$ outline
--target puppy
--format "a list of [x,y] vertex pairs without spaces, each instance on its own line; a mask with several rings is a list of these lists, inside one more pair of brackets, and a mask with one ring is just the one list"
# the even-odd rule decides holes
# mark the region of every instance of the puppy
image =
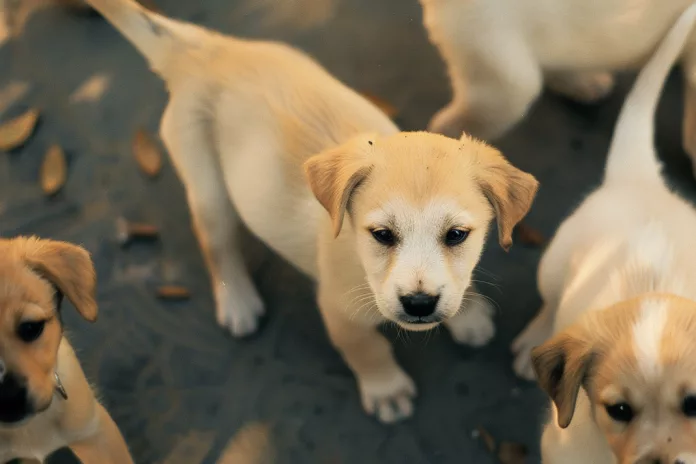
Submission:
[[[597,1],[575,0],[420,0],[423,8],[424,23],[432,43],[436,45],[447,66],[453,92],[453,100],[433,117],[429,125],[429,130],[451,136],[465,131],[488,141],[500,136],[522,119],[539,95],[544,81],[553,90],[580,102],[594,102],[606,96],[614,86],[612,72],[637,68],[648,58],[678,15],[692,0],[607,0]],[[694,161],[696,154],[696,46],[692,37],[682,57],[686,80],[684,127],[684,147]]]
[[660,166],[653,147],[653,116],[664,80],[686,42],[696,18],[696,3],[685,10],[639,76],[619,116],[608,158],[604,181],[561,226],[540,263],[539,286],[544,303],[540,313],[513,345],[518,354],[514,369],[523,376],[532,377],[529,352],[552,332],[557,335],[532,351],[531,360],[541,386],[553,400],[553,418],[546,424],[541,445],[544,464],[594,464],[633,463],[696,464],[696,291],[692,285],[696,276],[696,249],[693,245],[696,216],[694,208],[666,187],[660,175]]
[[236,240],[241,222],[283,258],[317,281],[319,306],[331,340],[356,375],[364,409],[386,423],[411,415],[415,387],[409,376],[396,364],[390,346],[375,326],[389,320],[408,330],[428,330],[445,321],[457,342],[482,346],[494,333],[489,305],[471,289],[471,274],[480,257],[490,220],[496,216],[501,246],[509,248],[513,226],[527,213],[537,189],[536,179],[510,165],[498,151],[469,137],[456,140],[428,133],[399,133],[397,127],[373,105],[335,79],[310,58],[286,45],[228,37],[147,11],[131,0],[88,0],[139,49],[167,84],[171,98],[162,119],[161,135],[185,188],[198,238],[212,276],[218,321],[238,337],[254,332],[265,307],[246,270]]
[[80,247],[62,242],[21,237],[13,239],[0,239],[0,316],[3,321],[0,333],[0,463],[17,458],[43,461],[50,453],[68,445],[84,464],[120,464],[133,462],[123,438],[110,416],[95,398],[72,348],[64,336],[60,313],[60,303],[64,295],[85,319],[93,322],[97,316],[97,307],[94,297],[96,282],[94,269],[88,253]]

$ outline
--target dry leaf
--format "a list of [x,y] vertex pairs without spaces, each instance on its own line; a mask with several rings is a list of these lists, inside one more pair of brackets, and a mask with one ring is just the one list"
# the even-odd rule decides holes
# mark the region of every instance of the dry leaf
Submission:
[[39,111],[35,109],[31,109],[20,116],[4,123],[0,127],[0,151],[9,151],[18,147],[24,144],[32,134],[36,126],[39,116]]
[[155,225],[144,223],[133,223],[128,221],[122,217],[116,219],[117,238],[118,242],[125,245],[135,239],[148,240],[156,240],[159,236],[159,230]]
[[40,181],[42,190],[45,194],[50,196],[56,194],[65,184],[67,176],[67,165],[64,153],[60,146],[55,144],[50,147],[46,153],[40,169]]
[[140,223],[130,223],[128,227],[128,232],[130,237],[135,238],[154,238],[158,237],[159,233],[158,228],[152,224]]
[[247,425],[237,432],[228,443],[222,455],[217,462],[217,464],[272,464],[275,460],[274,451],[272,446],[269,427],[265,424],[256,422]]
[[215,438],[215,434],[211,432],[204,432],[194,430],[183,437],[179,437],[175,442],[174,446],[167,457],[160,464],[188,464],[204,462],[205,457],[209,452],[213,444]]
[[529,226],[526,223],[522,222],[517,225],[517,232],[521,243],[527,246],[540,247],[544,246],[546,244],[546,240],[544,236],[537,230]]
[[162,157],[159,148],[154,141],[146,131],[142,129],[138,129],[135,134],[132,143],[133,153],[142,171],[150,177],[154,177],[158,175],[162,167]]
[[368,100],[380,109],[384,113],[390,118],[394,117],[398,114],[398,110],[391,104],[385,100],[373,94],[369,93],[363,93],[362,96]]
[[161,286],[157,289],[157,295],[160,299],[173,300],[182,300],[190,298],[190,293],[187,288],[182,286],[170,285],[165,285]]
[[525,464],[528,453],[528,448],[524,445],[519,443],[505,442],[501,442],[498,453],[498,458],[501,464]]
[[480,426],[476,429],[487,450],[491,453],[495,452],[496,445],[495,440],[491,434],[487,430]]

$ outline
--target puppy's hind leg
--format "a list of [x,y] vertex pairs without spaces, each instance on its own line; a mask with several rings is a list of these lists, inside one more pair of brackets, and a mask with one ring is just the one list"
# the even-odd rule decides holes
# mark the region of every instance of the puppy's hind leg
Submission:
[[205,113],[200,102],[191,100],[177,100],[175,95],[166,110],[162,120],[161,135],[179,175],[184,184],[196,234],[211,277],[216,303],[216,312],[218,323],[229,330],[234,336],[241,337],[254,333],[258,327],[258,318],[264,314],[264,305],[248,273],[238,243],[241,221],[230,200],[223,176],[211,131],[214,122]]
[[471,44],[449,42],[461,39],[455,31],[451,34],[443,34],[438,46],[446,62],[453,91],[453,100],[433,117],[428,126],[428,130],[459,139],[463,132],[489,141],[501,136],[523,118],[541,91],[543,82],[542,73],[536,60],[523,43],[514,37],[501,41],[506,45],[494,48],[481,45],[481,50]]

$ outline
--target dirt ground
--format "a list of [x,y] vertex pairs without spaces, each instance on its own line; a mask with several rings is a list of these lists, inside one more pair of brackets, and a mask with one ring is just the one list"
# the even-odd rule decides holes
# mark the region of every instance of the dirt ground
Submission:
[[[353,377],[327,340],[314,301],[312,283],[251,238],[246,239],[249,262],[270,314],[258,336],[238,342],[216,325],[208,277],[192,232],[183,189],[167,159],[162,173],[155,180],[142,175],[131,153],[131,138],[138,127],[156,133],[167,95],[161,81],[149,71],[143,58],[102,18],[71,15],[45,0],[4,0],[5,28],[0,21],[0,122],[34,106],[42,110],[36,133],[23,148],[0,156],[0,231],[2,235],[33,234],[81,243],[93,253],[99,277],[100,320],[92,326],[66,310],[66,323],[85,370],[125,435],[137,463],[214,463],[229,440],[248,426],[266,433],[279,463],[495,463],[474,430],[481,425],[498,439],[525,443],[531,452],[528,462],[538,462],[538,436],[546,405],[543,394],[533,385],[514,378],[508,345],[540,306],[534,278],[541,250],[518,244],[507,254],[491,239],[477,275],[481,291],[496,302],[498,333],[493,343],[479,351],[455,346],[445,331],[395,338],[396,353],[421,390],[413,419],[389,428],[363,415]],[[441,60],[427,40],[417,0],[155,0],[165,14],[240,36],[288,41],[309,53],[352,88],[380,96],[397,108],[397,124],[407,130],[423,129],[431,115],[449,99],[449,89]],[[626,75],[616,93],[601,105],[584,107],[547,94],[513,132],[496,143],[516,165],[535,174],[543,185],[526,223],[550,236],[562,219],[600,179],[613,123],[631,77]],[[681,148],[681,77],[675,72],[660,107],[657,142],[674,185],[693,198],[695,190],[689,162]],[[68,158],[68,182],[56,198],[46,199],[38,184],[39,165],[46,150],[53,142],[63,146]],[[162,231],[160,241],[121,247],[116,239],[118,217],[155,224]],[[156,300],[154,289],[164,282],[184,285],[192,291],[190,300],[175,303]],[[73,462],[69,454],[60,452],[51,462]]]

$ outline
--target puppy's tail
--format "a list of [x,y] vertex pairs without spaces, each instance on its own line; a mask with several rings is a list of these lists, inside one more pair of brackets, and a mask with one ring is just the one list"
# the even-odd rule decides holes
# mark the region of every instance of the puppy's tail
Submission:
[[648,62],[640,72],[620,112],[609,151],[605,172],[604,184],[619,182],[656,182],[662,184],[661,164],[658,160],[654,145],[654,118],[657,104],[665,81],[673,65],[680,55],[696,19],[696,3],[694,3],[683,12],[669,31]]
[[195,42],[196,38],[201,32],[201,28],[193,25],[168,18],[144,8],[134,0],[85,0],[100,13],[135,46],[148,61],[152,70],[159,74],[166,80],[168,64],[179,54]]

